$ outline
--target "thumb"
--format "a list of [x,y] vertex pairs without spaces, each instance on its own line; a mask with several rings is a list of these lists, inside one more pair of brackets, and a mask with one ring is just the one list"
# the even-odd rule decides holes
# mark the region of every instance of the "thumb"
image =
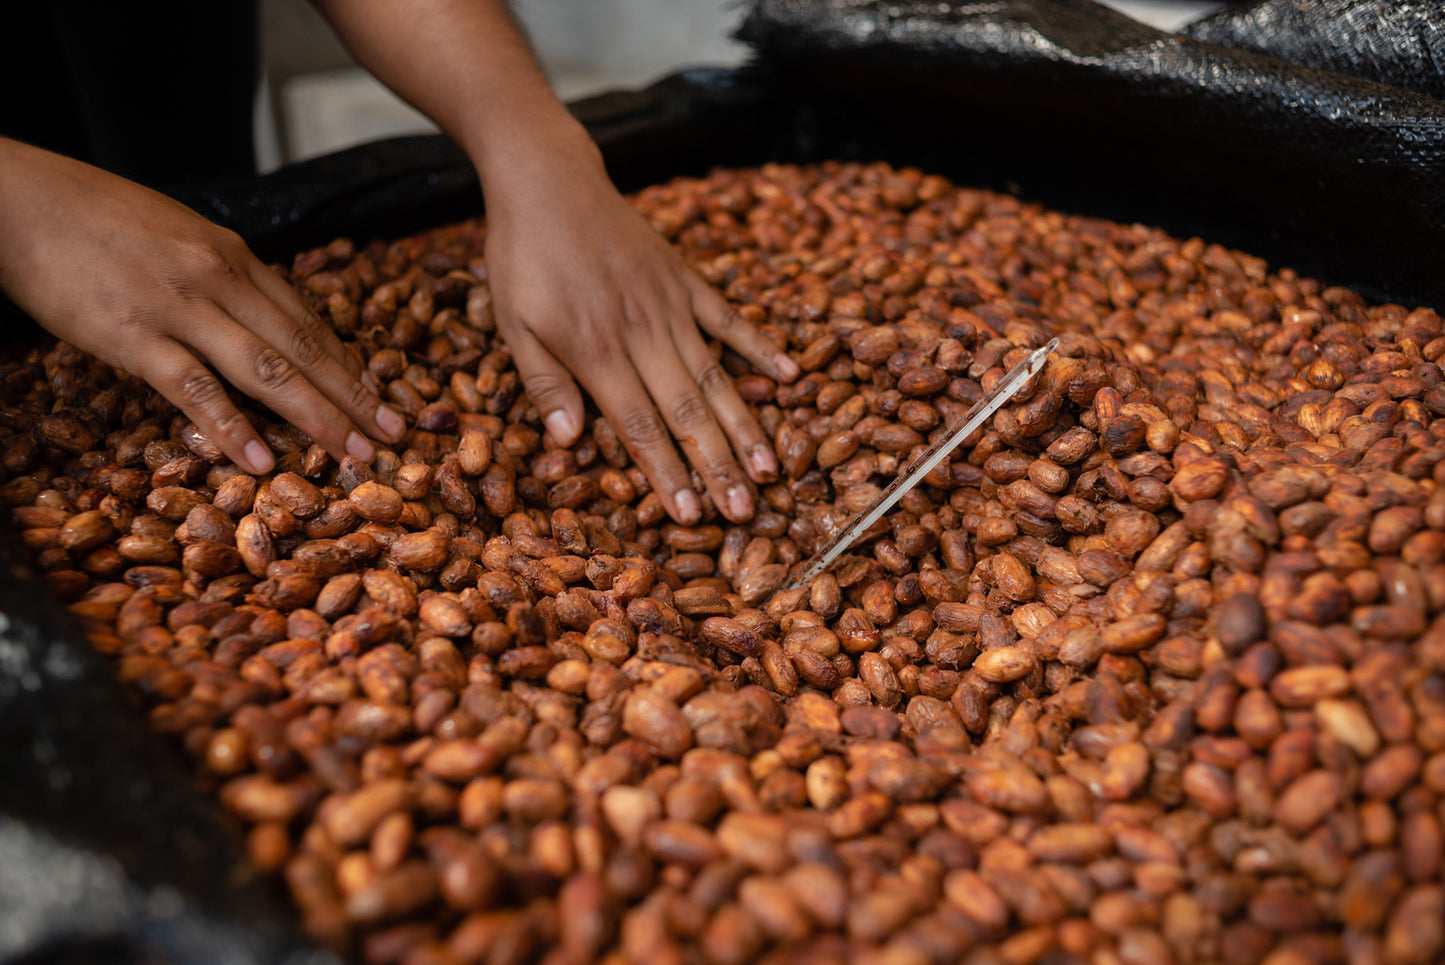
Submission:
[[547,431],[560,446],[574,445],[582,434],[584,409],[580,391],[572,375],[532,333],[525,324],[513,326],[508,334],[507,343],[528,395],[541,415]]

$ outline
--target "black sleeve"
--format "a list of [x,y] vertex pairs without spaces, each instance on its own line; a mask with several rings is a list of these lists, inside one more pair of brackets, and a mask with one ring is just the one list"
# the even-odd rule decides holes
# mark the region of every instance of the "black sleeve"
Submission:
[[78,158],[154,187],[254,175],[253,113],[257,80],[258,15],[255,3],[196,3],[189,0],[99,4],[82,0],[53,0],[43,4],[10,4],[0,45],[0,75],[7,81],[0,102],[0,133]]

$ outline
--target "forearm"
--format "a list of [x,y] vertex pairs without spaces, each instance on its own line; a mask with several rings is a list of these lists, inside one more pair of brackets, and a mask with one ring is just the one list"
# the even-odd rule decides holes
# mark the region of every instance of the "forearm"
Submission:
[[389,0],[316,0],[356,58],[399,95],[425,113],[464,148],[476,166],[491,203],[491,188],[527,169],[539,157],[572,157],[577,163],[600,164],[590,139],[553,93],[505,4],[497,0],[419,0],[402,4]]
[[14,271],[12,266],[19,261],[26,246],[33,244],[35,231],[44,223],[43,213],[33,210],[37,198],[45,197],[42,183],[45,179],[57,177],[60,170],[69,162],[57,155],[12,139],[0,137],[0,288],[8,290],[7,279]]
[[7,265],[16,260],[13,252],[22,241],[20,236],[29,226],[16,209],[15,196],[21,191],[26,157],[31,149],[19,142],[0,136],[0,343],[8,342],[11,337],[33,330],[25,313],[8,295],[7,278]]

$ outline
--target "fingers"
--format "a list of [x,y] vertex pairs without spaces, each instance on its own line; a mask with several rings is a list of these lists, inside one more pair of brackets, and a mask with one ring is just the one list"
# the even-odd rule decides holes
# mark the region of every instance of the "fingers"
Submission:
[[688,273],[687,280],[693,313],[704,330],[736,351],[765,374],[779,381],[787,382],[799,377],[800,370],[795,362],[737,314],[721,295],[694,273]]
[[675,347],[669,346],[672,350],[670,358],[661,352],[646,361],[639,368],[673,435],[680,443],[690,462],[697,468],[715,505],[729,521],[740,522],[750,518],[754,509],[753,500],[745,476],[735,460],[728,439],[719,426],[713,409],[679,356]]
[[[375,455],[374,445],[318,386],[317,381],[335,382],[334,370],[340,366],[332,359],[329,372],[319,360],[323,353],[315,341],[297,334],[298,330],[280,336],[291,340],[280,342],[289,352],[256,335],[250,326],[241,324],[214,307],[210,312],[195,310],[190,320],[192,334],[187,344],[205,357],[232,385],[271,408],[278,415],[302,430],[338,460],[347,455],[369,462]],[[359,382],[349,379],[357,395],[369,395]],[[291,353],[301,357],[294,362]]]
[[184,346],[167,337],[158,335],[137,348],[137,357],[143,361],[132,369],[193,421],[201,432],[221,449],[237,466],[254,475],[266,474],[275,466],[273,457],[250,423],[232,403],[220,381]]
[[731,378],[725,373],[694,328],[690,327],[678,336],[680,357],[687,369],[691,383],[697,387],[716,421],[731,444],[732,451],[739,454],[751,479],[760,485],[777,479],[778,464],[772,448],[753,415],[735,389]]
[[[314,386],[365,434],[391,442],[398,441],[406,428],[403,419],[380,401],[374,390],[362,382],[369,377],[354,354],[346,350],[332,328],[307,308],[290,284],[252,257],[249,273],[254,289],[238,291],[221,306],[262,341],[277,348],[309,384]],[[348,450],[343,440],[336,449],[304,426],[300,426],[335,455]],[[261,399],[279,412],[270,399]]]
[[[749,435],[738,420],[750,421],[728,378],[712,358],[695,327],[686,290],[680,284],[652,289],[635,288],[628,306],[632,324],[620,330],[625,337],[628,360],[667,427],[702,480],[716,508],[730,521],[741,522],[753,516],[754,504],[747,478],[734,457],[730,436],[719,423],[735,428],[740,454],[765,441],[756,425]],[[674,452],[664,433],[657,433],[655,460],[675,460]],[[648,416],[635,409],[622,421],[647,425]],[[693,495],[690,486],[685,494],[675,489],[682,502]],[[615,370],[603,365],[597,370],[610,373]]]
[[631,455],[659,495],[668,514],[679,523],[692,526],[701,521],[701,503],[692,488],[690,475],[670,443],[668,429],[655,408],[636,370],[620,349],[606,353],[588,368],[589,375],[582,376],[588,390]]
[[[699,474],[715,507],[729,520],[742,523],[755,513],[754,497],[747,480],[762,484],[776,479],[777,461],[768,440],[696,328],[690,290],[678,284],[669,292],[663,285],[641,298],[642,285],[633,289],[633,302],[620,312],[623,320],[597,321],[562,343],[544,344],[529,326],[515,318],[502,326],[518,370],[551,435],[564,445],[574,443],[582,428],[582,400],[571,370],[586,388],[659,495],[670,517],[688,526],[701,520],[701,506],[673,439]],[[796,366],[732,313],[725,304],[709,306],[716,324],[776,375],[789,379],[797,374]],[[718,323],[719,310],[729,316]]]
[[508,326],[507,344],[527,392],[541,416],[548,432],[559,445],[572,446],[582,436],[584,408],[580,392],[571,374],[536,338],[522,321]]

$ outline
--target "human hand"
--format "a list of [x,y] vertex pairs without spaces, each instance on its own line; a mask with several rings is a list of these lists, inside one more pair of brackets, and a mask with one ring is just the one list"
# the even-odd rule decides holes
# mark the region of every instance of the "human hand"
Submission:
[[675,519],[688,525],[701,519],[701,504],[668,433],[677,439],[720,512],[729,520],[744,521],[755,510],[748,483],[774,479],[778,466],[770,445],[698,331],[699,325],[768,375],[787,381],[798,376],[798,367],[730,309],[616,191],[589,136],[553,94],[504,1],[484,0],[462,4],[438,0],[401,4],[378,0],[317,0],[353,53],[394,91],[434,119],[471,156],[480,177],[488,215],[487,262],[498,325],[531,397],[555,441],[570,446],[583,432],[583,405],[578,383],[589,392]]
[[699,326],[770,376],[785,382],[799,376],[797,365],[733,311],[724,299],[684,263],[679,255],[613,187],[589,141],[586,150],[550,151],[528,160],[513,159],[504,177],[483,178],[488,208],[487,261],[498,325],[530,395],[551,435],[564,446],[574,443],[583,430],[583,404],[577,383],[587,390],[657,492],[670,516],[684,525],[701,519],[701,506],[669,433],[701,476],[716,508],[735,523],[751,517],[755,503],[745,480],[763,483],[775,480],[778,466],[771,445],[701,336]]
[[241,468],[256,475],[271,470],[275,460],[253,427],[230,400],[216,373],[302,430],[338,459],[349,454],[368,461],[375,453],[367,435],[395,442],[405,423],[364,385],[361,364],[283,279],[252,255],[240,238],[163,195],[89,165],[0,138],[0,288],[53,334],[113,365],[144,379],[195,422],[196,426]]

